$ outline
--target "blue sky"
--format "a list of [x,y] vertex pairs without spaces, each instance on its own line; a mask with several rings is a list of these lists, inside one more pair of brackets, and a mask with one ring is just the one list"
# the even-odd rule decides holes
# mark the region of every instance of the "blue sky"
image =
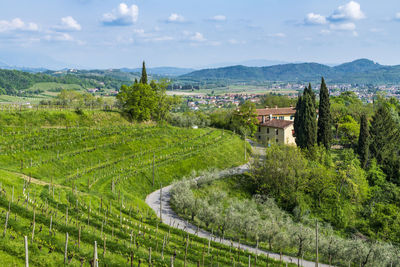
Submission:
[[400,40],[400,2],[396,0],[359,0],[355,1],[325,0],[203,0],[196,1],[170,0],[132,0],[122,1],[106,0],[2,0],[0,4],[0,62],[16,65],[55,68],[63,67],[100,68],[139,67],[142,60],[146,60],[148,66],[200,67],[226,62],[234,63],[255,59],[263,59],[293,62],[301,61],[327,63],[339,63],[360,58],[369,58],[383,64],[400,64],[399,44]]

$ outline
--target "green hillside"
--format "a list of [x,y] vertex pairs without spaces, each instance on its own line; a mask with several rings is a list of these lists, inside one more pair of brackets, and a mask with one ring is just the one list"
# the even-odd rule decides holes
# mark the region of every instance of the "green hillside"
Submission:
[[[0,224],[6,229],[0,239],[0,265],[21,265],[25,262],[24,235],[28,240],[29,259],[31,266],[61,266],[65,262],[73,266],[88,266],[93,258],[94,244],[96,240],[99,266],[119,266],[147,264],[154,266],[168,266],[173,258],[175,266],[187,266],[210,265],[231,266],[233,262],[247,264],[249,257],[247,253],[203,239],[168,226],[168,222],[160,223],[155,214],[144,202],[145,196],[158,188],[193,172],[215,167],[226,168],[243,163],[243,141],[231,132],[208,128],[200,129],[189,129],[155,125],[127,123],[118,113],[94,112],[78,115],[73,112],[33,112],[0,113],[0,215]],[[258,264],[265,266],[268,258],[258,257]],[[269,259],[269,266],[280,266]]]
[[193,81],[197,82],[204,81],[246,82],[274,81],[291,82],[318,82],[322,76],[330,83],[361,83],[365,84],[400,83],[400,66],[383,66],[366,59],[361,59],[352,62],[343,64],[333,67],[315,63],[285,64],[266,67],[257,67],[235,66],[220,68],[199,70],[180,76],[179,79],[185,81]]

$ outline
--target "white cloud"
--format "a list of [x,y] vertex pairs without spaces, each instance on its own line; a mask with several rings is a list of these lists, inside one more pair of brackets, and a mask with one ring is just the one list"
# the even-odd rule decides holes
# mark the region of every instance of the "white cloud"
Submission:
[[31,22],[27,24],[19,18],[15,18],[10,21],[4,20],[0,20],[0,32],[15,31],[15,30],[26,31],[38,31],[39,28],[37,24]]
[[220,46],[222,43],[219,41],[210,41],[209,44],[211,46]]
[[185,18],[183,16],[176,13],[173,13],[168,17],[167,22],[176,23],[180,23],[185,22]]
[[59,33],[55,32],[55,33],[48,34],[44,36],[44,40],[49,41],[74,41],[74,39],[70,34],[66,33]]
[[198,42],[202,42],[206,41],[206,40],[203,35],[204,34],[199,33],[201,32],[197,32],[193,34],[190,38],[190,40]]
[[217,15],[213,17],[210,19],[213,21],[219,22],[226,21],[226,16],[224,15]]
[[133,5],[129,6],[128,5],[124,3],[120,3],[117,9],[112,10],[112,12],[104,14],[103,17],[102,21],[104,25],[111,26],[125,26],[134,24],[137,21],[139,13],[139,9],[137,5]]
[[268,34],[268,37],[285,38],[286,36],[286,34],[282,33],[275,33],[273,34]]
[[133,30],[134,34],[135,34],[139,36],[145,36],[145,30],[143,29],[135,29]]
[[170,36],[157,36],[159,37],[154,37],[148,40],[150,41],[157,42],[170,41],[174,40],[174,38]]
[[320,25],[328,23],[326,17],[319,14],[312,13],[308,13],[304,21],[306,25]]
[[332,24],[330,24],[330,28],[331,30],[340,31],[354,31],[356,29],[356,25],[354,23],[350,22],[351,23]]
[[80,31],[82,28],[80,24],[72,17],[70,16],[65,17],[61,18],[61,23],[60,25],[55,27],[55,29],[65,31]]
[[331,21],[352,20],[358,20],[362,19],[366,17],[364,13],[362,12],[360,4],[354,1],[350,1],[350,2],[344,5],[338,7],[329,18]]
[[400,20],[400,12],[397,12],[395,15],[395,20]]

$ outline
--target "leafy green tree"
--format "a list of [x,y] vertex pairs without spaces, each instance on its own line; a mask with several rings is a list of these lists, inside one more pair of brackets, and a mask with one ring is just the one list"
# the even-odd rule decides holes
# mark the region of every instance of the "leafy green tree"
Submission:
[[366,168],[369,156],[369,135],[368,122],[367,118],[365,114],[361,115],[360,131],[357,151],[360,159],[361,167],[365,169]]
[[263,107],[261,108],[269,107],[271,108],[276,106],[279,107],[285,107],[294,106],[296,103],[295,99],[289,98],[288,96],[284,95],[277,94],[273,93],[269,93],[271,94],[267,94],[261,97],[261,103],[259,106]]
[[142,69],[142,73],[140,81],[140,83],[145,84],[149,83],[148,82],[148,79],[146,69],[145,62],[143,61]]
[[357,142],[358,140],[360,127],[359,123],[350,115],[346,115],[342,117],[341,117],[339,123],[338,121],[338,125],[337,134],[339,139],[339,143],[345,147],[348,148],[356,147]]
[[275,198],[279,205],[283,206],[286,210],[291,210],[300,204],[302,198],[301,195],[307,184],[307,180],[303,178],[306,176],[306,164],[307,162],[300,150],[294,147],[286,146],[273,145],[268,149],[266,151],[266,157],[264,162],[260,162],[254,171],[254,181],[259,193]]
[[181,103],[182,101],[181,97],[177,96],[168,96],[166,93],[166,89],[168,85],[168,83],[164,80],[161,81],[157,83],[155,81],[151,81],[150,83],[150,87],[155,91],[156,95],[157,106],[154,110],[153,116],[152,116],[154,120],[159,121],[166,121],[168,118],[171,109]]
[[324,78],[322,78],[320,92],[319,113],[318,124],[317,141],[319,145],[322,145],[327,149],[331,148],[330,147],[332,136],[330,107],[329,92],[327,86],[326,86]]
[[147,121],[151,120],[154,112],[157,107],[157,93],[150,85],[142,83],[137,83],[130,86],[123,85],[120,90],[119,94],[117,95],[117,99],[121,107],[123,112],[127,115],[129,119],[137,121]]
[[244,135],[252,136],[256,132],[258,123],[255,104],[249,101],[247,101],[241,105],[239,109],[234,112],[232,120],[232,129]]

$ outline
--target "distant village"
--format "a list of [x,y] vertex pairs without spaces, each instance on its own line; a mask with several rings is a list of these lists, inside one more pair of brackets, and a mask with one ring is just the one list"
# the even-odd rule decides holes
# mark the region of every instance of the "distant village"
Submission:
[[[222,108],[238,106],[245,101],[250,101],[254,103],[259,103],[264,93],[229,93],[217,95],[205,94],[196,94],[183,96],[189,109],[196,110],[214,108]],[[372,103],[375,95],[379,92],[383,93],[388,97],[394,97],[400,100],[400,85],[386,85],[376,86],[364,85],[342,84],[327,85],[331,96],[339,96],[342,92],[351,91],[357,95],[359,99],[366,103]],[[281,91],[290,98],[297,98],[297,94],[287,94],[287,90],[300,92],[304,90],[305,84],[292,84],[279,84],[266,87],[266,91]],[[320,85],[314,85],[313,88],[318,96],[318,89]]]

